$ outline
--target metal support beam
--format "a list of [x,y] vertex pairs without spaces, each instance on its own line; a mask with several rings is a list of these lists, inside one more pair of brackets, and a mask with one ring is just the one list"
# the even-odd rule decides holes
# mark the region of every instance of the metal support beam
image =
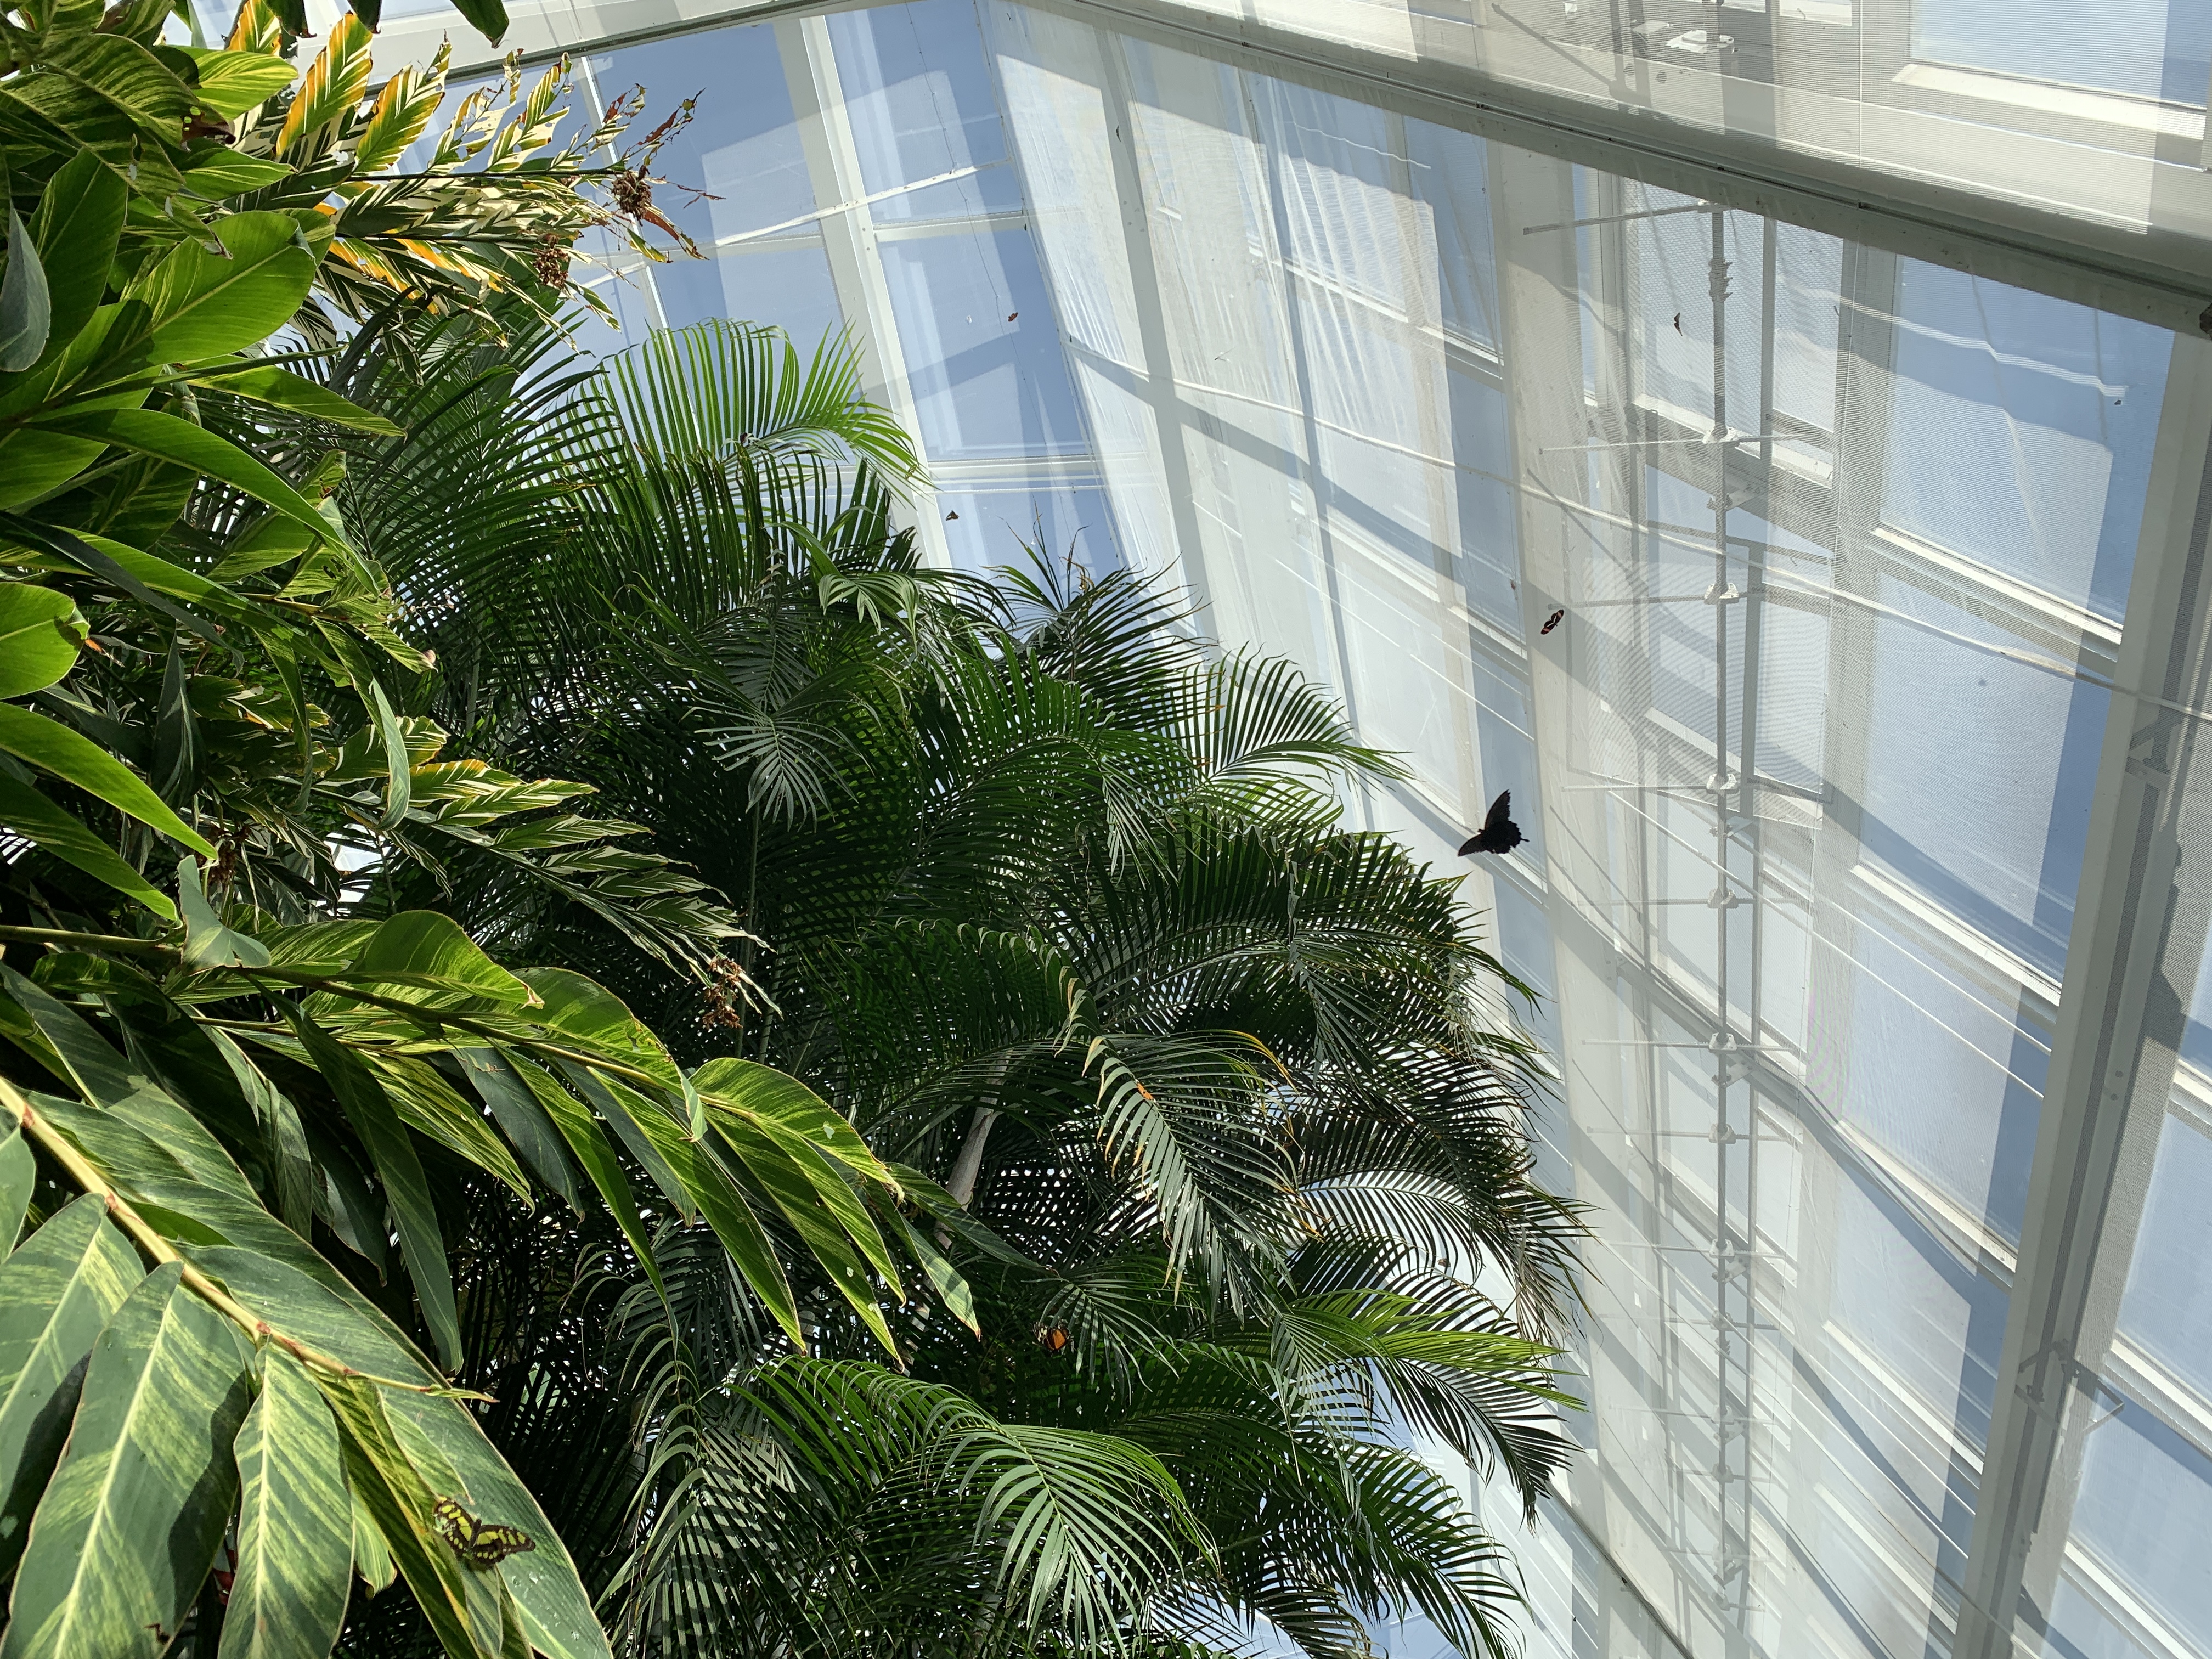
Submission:
[[[2212,626],[2212,583],[2204,579],[2208,521],[2212,521],[2212,345],[2185,337],[2176,339],[2120,647],[2118,690],[2112,698],[2071,929],[2056,1041],[2049,1067],[1953,1659],[1997,1659],[2011,1652],[2029,1554],[2064,1542],[2039,1538],[2072,1401],[2084,1387],[2084,1328],[2112,1318],[2098,1302],[2116,1293],[2111,1263],[2099,1261],[2115,1218],[2116,1181],[2130,1129],[2162,1121],[2172,1073],[2145,1032],[2170,945],[2184,781],[2200,722],[2177,711],[2198,701]],[[2132,1241],[2133,1214],[2122,1222],[2122,1237]]]

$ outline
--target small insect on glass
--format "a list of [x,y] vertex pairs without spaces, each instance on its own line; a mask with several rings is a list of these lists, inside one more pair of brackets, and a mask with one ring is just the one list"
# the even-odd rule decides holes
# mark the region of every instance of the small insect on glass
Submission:
[[1564,617],[1565,610],[1562,607],[1554,611],[1542,625],[1539,634],[1547,635],[1555,629]]
[[439,1498],[434,1507],[434,1523],[442,1537],[469,1565],[483,1571],[495,1567],[509,1555],[535,1550],[534,1540],[513,1526],[478,1520],[452,1498]]

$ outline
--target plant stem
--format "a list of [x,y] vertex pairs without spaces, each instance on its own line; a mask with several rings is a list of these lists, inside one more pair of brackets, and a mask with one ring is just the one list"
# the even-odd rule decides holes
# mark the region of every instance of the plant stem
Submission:
[[190,1262],[108,1182],[69,1139],[46,1121],[10,1080],[0,1076],[0,1106],[17,1114],[21,1128],[38,1142],[86,1192],[100,1199],[108,1214],[158,1263],[178,1262],[184,1284],[242,1328],[254,1342],[274,1341],[307,1366],[337,1375],[362,1378],[384,1387],[428,1394],[452,1394],[456,1390],[371,1376],[310,1348],[275,1328],[230,1295],[224,1288]]
[[144,954],[173,954],[176,947],[159,940],[125,936],[98,934],[64,930],[0,925],[0,941],[58,945]]

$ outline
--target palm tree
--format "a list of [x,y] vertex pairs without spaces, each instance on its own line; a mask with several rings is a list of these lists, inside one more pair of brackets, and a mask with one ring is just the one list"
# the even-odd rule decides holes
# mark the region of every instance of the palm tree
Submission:
[[1042,559],[995,588],[923,571],[892,513],[919,471],[902,435],[859,397],[852,353],[834,342],[806,364],[774,332],[718,324],[655,337],[603,374],[556,374],[555,341],[451,326],[357,357],[342,389],[411,429],[352,472],[345,515],[389,565],[444,669],[436,712],[486,758],[581,779],[735,905],[746,933],[713,963],[658,955],[558,901],[514,909],[497,883],[448,869],[459,914],[503,915],[510,951],[592,962],[679,1048],[774,1065],[809,1082],[854,1121],[902,1183],[908,1240],[944,1294],[890,1316],[903,1376],[867,1357],[884,1333],[825,1279],[793,1284],[810,1353],[793,1356],[710,1237],[672,1222],[655,1243],[662,1285],[598,1286],[634,1416],[641,1462],[616,1595],[639,1651],[930,1654],[1234,1648],[1264,1620],[1316,1655],[1361,1651],[1363,1617],[1418,1608],[1466,1650],[1503,1651],[1510,1564],[1417,1452],[1421,1440],[1502,1467],[1531,1508],[1566,1455],[1549,1346],[1572,1310],[1574,1214],[1534,1183],[1523,1113],[1534,1070],[1505,1002],[1523,991],[1486,951],[1454,890],[1388,838],[1342,827],[1336,792],[1395,768],[1355,742],[1330,698],[1281,661],[1212,653],[1169,595],[1124,573],[1095,581]]

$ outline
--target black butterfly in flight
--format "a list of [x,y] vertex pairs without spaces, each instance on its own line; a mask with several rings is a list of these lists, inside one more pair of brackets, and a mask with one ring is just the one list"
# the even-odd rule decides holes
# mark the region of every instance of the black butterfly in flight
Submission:
[[1520,829],[1510,818],[1510,791],[1502,792],[1490,806],[1481,829],[1459,848],[1459,855],[1465,856],[1478,853],[1504,854],[1522,842],[1524,837]]
[[434,1505],[434,1522],[439,1533],[470,1566],[482,1571],[495,1567],[508,1555],[536,1549],[534,1541],[528,1534],[512,1526],[478,1520],[453,1498],[441,1497]]

